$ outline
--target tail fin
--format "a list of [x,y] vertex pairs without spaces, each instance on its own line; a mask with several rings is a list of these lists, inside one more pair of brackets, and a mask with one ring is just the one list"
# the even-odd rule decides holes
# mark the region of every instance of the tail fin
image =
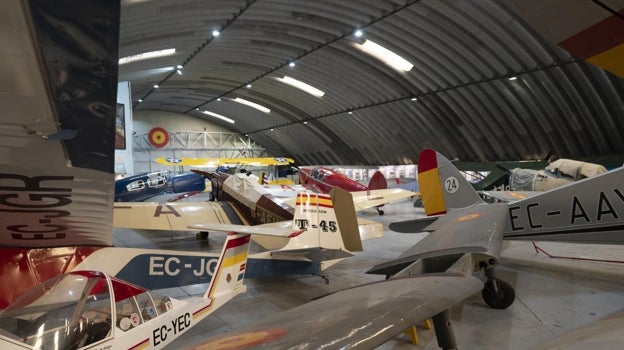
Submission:
[[291,239],[285,249],[317,248],[346,250],[353,251],[362,251],[362,246],[354,206],[350,193],[335,187],[331,196],[309,192],[298,193],[293,221],[294,226],[306,231],[295,239]]
[[424,149],[420,154],[418,164],[418,180],[424,208],[427,215],[437,215],[446,213],[450,209],[455,209],[467,207],[484,202],[470,184],[450,161],[437,152],[431,149]]
[[345,248],[350,251],[363,251],[363,248],[359,231],[359,226],[356,215],[354,202],[351,193],[338,187],[334,187],[330,193],[336,212],[338,224],[344,245]]
[[372,190],[379,189],[387,189],[387,181],[385,177],[380,171],[376,171],[371,178],[368,187],[368,189]]
[[250,241],[250,234],[238,234],[230,232],[227,237],[210,284],[204,296],[216,300],[219,304],[223,303],[238,294],[246,291],[243,283]]

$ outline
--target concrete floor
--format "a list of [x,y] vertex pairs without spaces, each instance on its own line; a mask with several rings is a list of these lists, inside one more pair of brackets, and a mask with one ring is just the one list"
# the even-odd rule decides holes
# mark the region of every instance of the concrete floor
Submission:
[[[548,258],[543,253],[537,254],[529,242],[505,242],[502,258],[503,264],[498,270],[498,275],[516,288],[516,302],[506,310],[491,310],[477,294],[453,310],[456,335],[460,349],[529,349],[544,341],[624,309],[624,267],[621,263],[595,262]],[[333,266],[326,271],[331,282],[327,284],[318,276],[288,277],[273,279],[246,280],[249,293],[237,297],[168,346],[167,350],[187,348],[212,335],[218,335],[273,313],[288,309],[322,295],[366,282],[381,280],[381,276],[365,275],[365,271],[373,265],[395,257],[422,238],[425,234],[400,234],[386,229],[389,223],[423,216],[422,209],[414,208],[410,200],[385,206],[385,216],[378,216],[374,211],[359,213],[364,218],[380,221],[384,224],[385,237],[364,241],[364,251]],[[184,250],[201,249],[220,251],[224,238],[217,233],[211,234],[208,242],[198,241],[190,234],[183,234],[170,239],[168,232],[122,230],[115,230],[115,244],[119,246]],[[541,243],[540,247],[553,255],[610,260],[624,260],[624,246],[594,246],[554,243]],[[412,345],[406,335],[401,335],[383,345],[378,349],[438,349],[433,330],[418,329],[419,345]],[[163,290],[162,293],[181,298],[203,293],[206,285],[196,285],[192,287]]]

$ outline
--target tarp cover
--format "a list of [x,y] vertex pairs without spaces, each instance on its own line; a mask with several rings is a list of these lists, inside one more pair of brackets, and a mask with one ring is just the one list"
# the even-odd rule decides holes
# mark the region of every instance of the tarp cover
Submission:
[[578,180],[584,177],[590,177],[606,172],[607,170],[604,166],[597,164],[590,163],[567,159],[558,159],[548,165],[545,169],[549,171],[560,172],[562,175],[570,177],[576,180]]

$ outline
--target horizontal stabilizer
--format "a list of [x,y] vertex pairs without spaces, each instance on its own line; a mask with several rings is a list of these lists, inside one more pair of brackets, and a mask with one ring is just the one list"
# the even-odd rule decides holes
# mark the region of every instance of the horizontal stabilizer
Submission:
[[380,345],[406,329],[447,309],[479,291],[483,288],[483,283],[475,277],[454,273],[445,273],[416,276],[411,278],[386,280],[341,291],[274,315],[240,329],[195,345],[195,348],[210,349],[254,336],[254,346],[275,349],[292,348],[292,344],[304,344],[311,349],[371,349]]
[[304,257],[312,261],[323,261],[346,258],[355,255],[340,249],[329,249],[314,247],[312,248],[294,249],[284,250],[280,250],[272,251],[271,255],[275,257]]
[[391,189],[383,189],[351,192],[356,211],[361,211],[367,209],[372,208],[396,201],[419,195],[418,193],[399,188],[393,188]]
[[213,223],[189,225],[187,228],[202,231],[231,231],[239,233],[246,233],[254,235],[261,235],[283,237],[287,237],[292,238],[302,233],[304,231],[293,227],[292,221],[285,221],[279,222],[251,226],[245,225],[223,224]]
[[440,218],[430,226],[435,226],[435,231],[417,243],[396,259],[375,266],[366,273],[374,274],[393,275],[408,265],[420,259],[457,254],[469,253],[478,254],[475,264],[482,262],[488,265],[498,264],[504,227],[507,211],[507,204],[492,204],[476,206],[465,210],[451,212]]
[[418,233],[428,231],[427,227],[429,226],[439,218],[439,216],[433,216],[431,217],[427,217],[409,220],[404,221],[396,222],[389,224],[389,229],[396,232],[403,233]]

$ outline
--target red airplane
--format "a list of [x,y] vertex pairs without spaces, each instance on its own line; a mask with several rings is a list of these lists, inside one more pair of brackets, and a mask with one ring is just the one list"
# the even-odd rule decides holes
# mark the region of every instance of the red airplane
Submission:
[[[299,174],[300,180],[300,184],[313,191],[328,194],[335,186],[350,192],[376,190],[388,188],[386,179],[380,171],[376,171],[371,178],[368,187],[340,173],[328,168],[321,167],[311,169],[301,168]],[[375,207],[380,216],[384,214],[383,210],[379,210],[380,206]]]

